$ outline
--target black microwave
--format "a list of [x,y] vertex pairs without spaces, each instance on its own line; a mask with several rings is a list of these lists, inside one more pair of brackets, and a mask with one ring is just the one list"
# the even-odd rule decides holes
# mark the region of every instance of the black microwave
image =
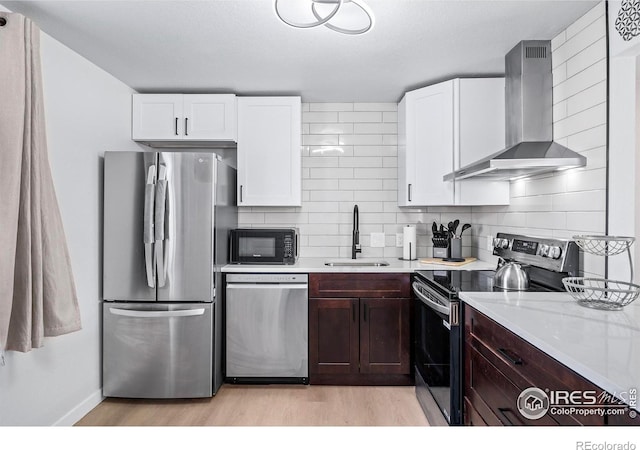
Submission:
[[244,228],[242,229],[232,229],[230,235],[230,262],[234,264],[295,264],[298,254],[298,230],[294,228]]

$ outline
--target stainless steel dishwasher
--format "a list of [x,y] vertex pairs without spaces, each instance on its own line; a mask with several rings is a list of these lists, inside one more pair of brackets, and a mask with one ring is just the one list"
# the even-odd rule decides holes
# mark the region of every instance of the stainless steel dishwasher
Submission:
[[232,383],[297,383],[308,384],[308,274],[227,274],[225,319],[226,333],[226,381]]

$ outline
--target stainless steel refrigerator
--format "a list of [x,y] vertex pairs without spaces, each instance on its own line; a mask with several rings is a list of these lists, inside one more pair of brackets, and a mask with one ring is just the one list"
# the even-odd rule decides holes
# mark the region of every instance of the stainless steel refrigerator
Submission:
[[228,231],[237,226],[236,187],[236,170],[223,163],[215,153],[171,152],[105,152],[104,165],[103,332],[103,395],[110,397],[149,398],[181,398],[212,397],[222,383],[222,296],[224,292],[220,268],[228,262]]

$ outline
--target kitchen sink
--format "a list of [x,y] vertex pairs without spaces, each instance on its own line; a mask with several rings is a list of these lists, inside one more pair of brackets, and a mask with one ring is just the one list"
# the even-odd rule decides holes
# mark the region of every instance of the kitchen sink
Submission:
[[362,259],[358,260],[348,259],[337,259],[335,260],[329,260],[324,263],[327,266],[335,267],[339,266],[350,267],[376,267],[389,266],[388,262],[384,260],[372,260]]

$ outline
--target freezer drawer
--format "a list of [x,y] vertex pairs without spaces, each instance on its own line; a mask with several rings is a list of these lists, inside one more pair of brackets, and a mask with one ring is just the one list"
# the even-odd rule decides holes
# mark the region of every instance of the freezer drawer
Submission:
[[103,302],[103,395],[110,397],[143,398],[185,398],[210,397],[214,394],[213,383],[213,320],[215,303],[184,303],[176,304]]

